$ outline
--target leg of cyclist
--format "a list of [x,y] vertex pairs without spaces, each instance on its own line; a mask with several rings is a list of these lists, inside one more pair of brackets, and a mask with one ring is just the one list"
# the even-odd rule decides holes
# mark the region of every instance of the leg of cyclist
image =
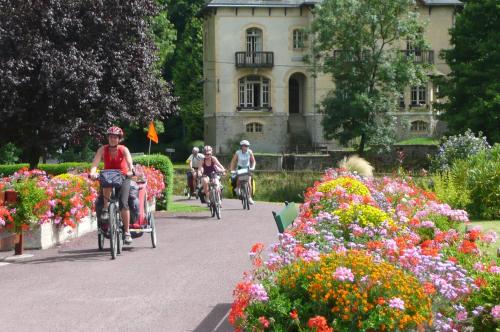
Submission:
[[249,204],[254,204],[254,202],[252,198],[252,194],[253,190],[252,185],[252,176],[249,176],[248,186],[249,188],[248,198]]
[[198,172],[196,168],[195,167],[192,173],[192,182],[193,194],[197,189],[197,182]]
[[208,198],[209,192],[209,177],[207,176],[203,176],[202,179],[203,191],[205,195],[206,198]]
[[109,219],[109,213],[108,211],[109,203],[112,191],[112,188],[102,188],[103,200],[103,205],[101,213],[101,219],[105,220]]
[[125,179],[121,187],[120,192],[120,198],[121,214],[123,225],[125,238],[124,239],[124,243],[131,244],[132,240],[131,235],[129,230],[130,218],[130,212],[128,204],[128,200],[130,191],[130,179]]

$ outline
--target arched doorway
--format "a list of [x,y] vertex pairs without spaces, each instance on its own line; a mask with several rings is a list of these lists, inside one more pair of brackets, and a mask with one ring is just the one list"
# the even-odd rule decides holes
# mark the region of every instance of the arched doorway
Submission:
[[289,114],[304,114],[304,98],[305,92],[304,94],[305,82],[305,75],[301,73],[295,73],[290,76],[288,84],[289,90]]

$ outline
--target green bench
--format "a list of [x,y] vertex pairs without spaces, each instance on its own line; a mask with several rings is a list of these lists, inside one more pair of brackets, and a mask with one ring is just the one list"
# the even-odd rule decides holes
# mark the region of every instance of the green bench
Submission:
[[291,203],[285,202],[285,206],[282,210],[277,213],[273,211],[272,213],[278,228],[279,232],[279,233],[283,233],[287,227],[291,225],[294,221],[298,215],[298,207],[295,203]]

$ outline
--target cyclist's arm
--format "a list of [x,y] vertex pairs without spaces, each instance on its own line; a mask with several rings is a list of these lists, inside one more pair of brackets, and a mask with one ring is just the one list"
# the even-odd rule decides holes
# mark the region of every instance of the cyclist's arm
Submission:
[[127,164],[129,172],[133,173],[134,169],[133,165],[133,161],[130,153],[128,148],[126,147],[124,147],[123,152],[124,150],[125,157]]
[[251,153],[250,156],[250,169],[253,170],[256,168],[256,160],[253,153]]
[[91,167],[90,173],[91,175],[95,175],[97,171],[97,168],[102,159],[104,146],[101,146],[97,151],[94,157]]
[[213,161],[216,168],[221,172],[225,172],[225,168],[222,165],[215,156],[214,158],[213,156]]
[[237,162],[237,157],[238,159],[236,152],[233,156],[233,157],[230,164],[230,170],[233,171],[234,171],[236,167],[235,166]]
[[192,154],[188,157],[187,162],[189,165],[190,169],[194,168],[193,167],[192,164],[193,158],[193,154]]

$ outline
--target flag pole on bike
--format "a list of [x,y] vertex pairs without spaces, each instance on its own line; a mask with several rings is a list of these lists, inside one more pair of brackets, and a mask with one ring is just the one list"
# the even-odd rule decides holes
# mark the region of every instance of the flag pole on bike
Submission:
[[[148,155],[152,154],[151,153],[151,143],[153,140],[157,145],[159,141],[158,138],[153,121],[152,120],[149,124],[148,132],[147,134],[147,138],[149,138],[149,142]],[[149,168],[149,157],[148,160],[148,165],[147,165]]]

